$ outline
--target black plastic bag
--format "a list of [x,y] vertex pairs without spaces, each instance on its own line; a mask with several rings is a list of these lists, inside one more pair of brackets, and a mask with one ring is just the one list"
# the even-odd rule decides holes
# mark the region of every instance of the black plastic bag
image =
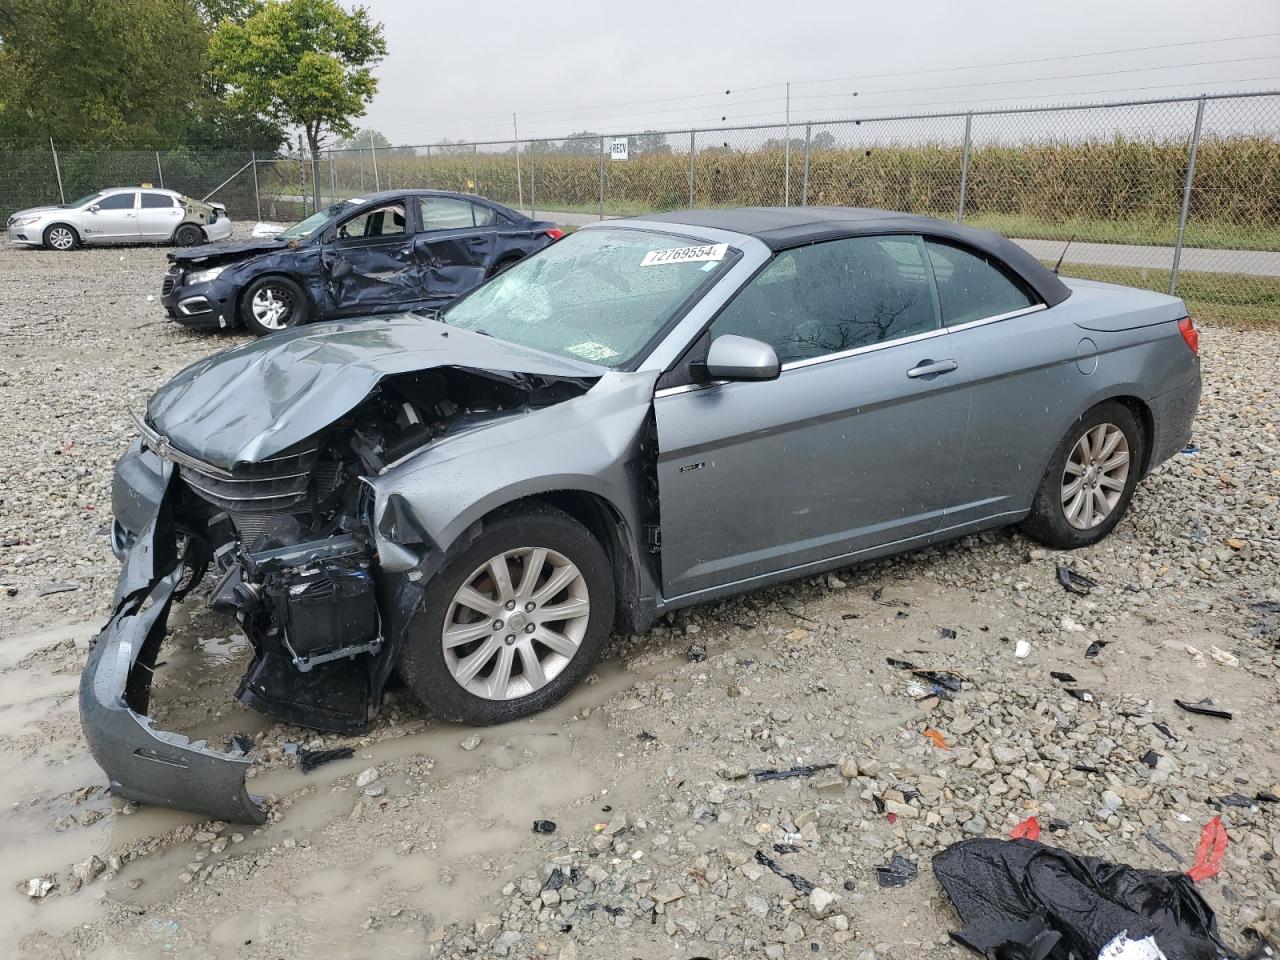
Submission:
[[1218,937],[1214,914],[1185,874],[1138,869],[1096,858],[1079,856],[1031,840],[1005,840],[980,838],[955,843],[933,858],[933,870],[965,925],[952,939],[994,960],[1094,960],[1105,946],[1126,930],[1130,941],[1152,937],[1169,960],[1219,960],[1234,957]]

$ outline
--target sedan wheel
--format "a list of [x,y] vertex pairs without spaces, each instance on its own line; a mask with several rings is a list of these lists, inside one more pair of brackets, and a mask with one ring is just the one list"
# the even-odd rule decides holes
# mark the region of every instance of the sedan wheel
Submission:
[[273,286],[266,286],[257,291],[251,301],[251,309],[256,320],[264,327],[271,330],[284,330],[286,319],[292,311],[293,303],[289,292]]
[[50,227],[45,234],[45,243],[49,248],[62,252],[68,251],[76,247],[77,239],[75,232],[69,227],[60,224]]
[[562,554],[543,547],[521,547],[495,556],[473,571],[456,592],[445,619],[442,634],[445,661],[454,680],[472,695],[491,700],[507,700],[535,693],[560,674],[579,651],[589,621],[591,606],[588,586],[578,567]]
[[285,276],[267,276],[252,283],[245,289],[241,299],[241,315],[245,324],[251,331],[260,336],[269,334],[306,323],[310,308],[306,295],[298,284]]
[[1141,473],[1146,437],[1142,426],[1129,406],[1108,400],[1092,408],[1075,421],[1051,457],[1032,502],[1031,511],[1021,525],[1025,533],[1050,546],[1061,549],[1072,549],[1092,545],[1107,535],[1120,520],[1131,501]]
[[567,694],[589,673],[609,637],[615,614],[615,579],[610,559],[600,541],[577,520],[553,506],[536,502],[508,508],[483,519],[473,540],[423,585],[420,607],[410,622],[398,669],[403,679],[421,703],[440,718],[481,725],[508,722],[550,707]]
[[1068,522],[1076,529],[1087,530],[1104,522],[1118,505],[1126,489],[1130,465],[1129,445],[1122,430],[1112,423],[1103,423],[1086,432],[1077,442],[1067,460],[1062,477],[1061,501]]

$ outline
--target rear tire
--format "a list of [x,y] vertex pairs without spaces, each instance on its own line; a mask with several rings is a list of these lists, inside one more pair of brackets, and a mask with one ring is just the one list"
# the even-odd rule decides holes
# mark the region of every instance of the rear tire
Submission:
[[477,725],[501,724],[544,710],[561,700],[588,674],[605,646],[614,621],[614,580],[608,557],[600,543],[578,521],[550,506],[539,506],[486,519],[481,535],[426,584],[422,608],[408,628],[407,644],[398,667],[403,680],[428,710],[447,721]]
[[205,242],[205,236],[201,228],[194,224],[181,224],[175,232],[173,240],[175,246],[184,247],[191,247],[201,245]]
[[309,303],[302,288],[289,278],[277,275],[265,277],[253,282],[245,289],[241,298],[241,317],[247,328],[258,336],[263,336],[305,323],[309,313]]
[[78,232],[68,224],[56,223],[46,227],[42,237],[44,248],[60,252],[67,252],[75,249],[81,242]]
[[1097,543],[1113,529],[1127,511],[1137,485],[1145,453],[1146,439],[1141,425],[1129,409],[1116,401],[1106,401],[1088,410],[1073,425],[1055,451],[1036,494],[1030,515],[1022,522],[1021,529],[1036,540],[1057,549],[1076,549]]

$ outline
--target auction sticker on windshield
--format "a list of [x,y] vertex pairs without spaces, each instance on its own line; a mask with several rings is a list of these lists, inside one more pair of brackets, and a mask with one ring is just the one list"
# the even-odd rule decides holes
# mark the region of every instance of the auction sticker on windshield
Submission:
[[641,267],[671,263],[716,261],[723,260],[728,250],[728,243],[708,244],[661,250],[650,251],[645,254],[641,262]]

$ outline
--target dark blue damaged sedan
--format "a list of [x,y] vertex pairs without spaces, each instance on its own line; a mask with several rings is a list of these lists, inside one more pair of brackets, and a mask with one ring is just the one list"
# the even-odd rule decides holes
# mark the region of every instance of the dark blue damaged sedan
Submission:
[[534,220],[504,206],[476,196],[429,190],[401,190],[383,192],[334,203],[272,238],[200,246],[171,252],[160,298],[170,318],[192,328],[222,329],[242,326],[260,336],[313,321],[439,307],[562,236],[555,223]]

